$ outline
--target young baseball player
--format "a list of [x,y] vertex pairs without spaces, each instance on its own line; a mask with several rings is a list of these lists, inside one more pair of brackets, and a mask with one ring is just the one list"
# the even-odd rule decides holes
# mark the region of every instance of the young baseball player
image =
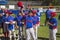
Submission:
[[14,17],[12,17],[10,12],[8,11],[6,11],[6,17],[4,18],[6,26],[7,26],[7,29],[9,33],[9,36],[10,40],[11,40],[12,36],[12,34],[13,34],[15,38],[14,27],[14,22],[15,24],[14,19]]
[[53,18],[57,15],[56,14],[55,12],[51,12],[50,16],[51,16],[48,23],[49,27],[49,40],[56,40],[56,36],[57,30],[57,22],[56,18]]
[[6,13],[8,12],[5,12],[5,15],[3,15],[3,23],[4,27],[3,25],[4,33],[4,37],[8,37],[8,31],[6,23],[5,23],[7,20],[8,15]]
[[33,24],[35,31],[35,35],[37,40],[37,30],[39,19],[39,18],[36,14],[36,10],[34,10],[32,11],[33,15]]
[[36,40],[34,31],[33,26],[33,21],[32,12],[30,10],[27,17],[26,15],[26,20],[25,18],[26,22],[26,33],[27,39],[25,40],[30,40],[30,36],[31,38],[30,34],[30,32],[33,38],[33,40]]
[[16,20],[18,28],[18,40],[20,40],[22,35],[22,20],[21,22],[22,18],[22,13],[20,11],[16,17]]

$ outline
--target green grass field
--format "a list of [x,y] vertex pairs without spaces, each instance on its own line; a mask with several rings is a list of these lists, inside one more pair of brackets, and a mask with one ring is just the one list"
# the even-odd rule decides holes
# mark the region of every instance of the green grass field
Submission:
[[[40,26],[38,29],[38,40],[48,40],[49,36],[49,30],[48,26],[42,26],[44,27]],[[58,17],[59,13],[58,12],[56,18],[58,22],[58,31],[57,36],[57,40],[60,40],[60,20],[59,22]],[[40,24],[43,24],[45,20],[45,14],[42,14],[40,21]]]

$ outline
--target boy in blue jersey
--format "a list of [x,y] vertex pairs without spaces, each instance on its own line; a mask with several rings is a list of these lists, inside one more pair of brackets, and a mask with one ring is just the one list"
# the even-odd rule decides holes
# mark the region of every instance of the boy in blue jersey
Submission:
[[2,9],[0,11],[1,14],[0,17],[1,15],[0,20],[2,22],[0,22],[3,29],[3,31],[4,37],[8,37],[7,33],[9,32],[5,32],[6,30],[4,23],[5,14],[4,16],[5,13],[3,12],[6,10]]
[[37,11],[33,12],[33,25],[35,32],[36,40],[37,38],[37,24],[38,26],[37,22],[39,21],[38,15],[37,17],[36,12]]
[[55,12],[51,12],[50,16],[51,16],[48,23],[49,27],[49,40],[56,40],[56,36],[57,30],[57,22],[56,18],[53,18],[57,15],[56,14]]
[[8,32],[7,25],[5,23],[7,20],[7,15],[5,15],[7,14],[3,15],[3,25],[4,33],[4,37],[8,37]]
[[23,13],[19,12],[15,19],[17,23],[18,29],[18,40],[20,40],[20,39],[22,35],[22,17],[23,19],[22,14]]
[[11,40],[12,36],[13,33],[14,37],[15,37],[14,29],[14,25],[15,21],[14,23],[14,17],[12,17],[10,11],[9,13],[7,10],[6,15],[4,19],[5,24],[7,25],[7,29],[9,33],[9,36],[10,40]]
[[26,24],[26,31],[27,39],[25,40],[30,40],[30,32],[33,38],[33,40],[36,40],[33,27],[33,21],[32,12],[30,10],[27,17],[26,15],[26,20],[25,18]]

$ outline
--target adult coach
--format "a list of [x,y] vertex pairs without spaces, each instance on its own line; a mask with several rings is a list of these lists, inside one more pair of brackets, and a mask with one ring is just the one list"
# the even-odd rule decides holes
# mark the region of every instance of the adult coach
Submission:
[[51,6],[46,10],[45,14],[46,16],[45,25],[45,27],[50,18],[50,13],[53,11],[50,9],[54,8]]

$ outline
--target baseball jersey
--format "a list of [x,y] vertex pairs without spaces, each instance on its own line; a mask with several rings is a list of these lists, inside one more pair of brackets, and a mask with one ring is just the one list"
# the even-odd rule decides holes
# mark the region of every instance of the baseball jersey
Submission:
[[49,25],[49,29],[53,29],[57,28],[57,20],[55,18],[51,18],[49,21],[49,23],[53,24],[53,26]]
[[26,20],[25,18],[26,22],[26,29],[31,28],[32,28],[33,24],[33,17],[31,16],[26,16]]
[[39,20],[37,15],[35,16],[33,16],[33,25],[35,25],[38,21]]
[[11,12],[16,15],[19,13],[19,10],[8,10]]
[[46,18],[50,18],[50,14],[52,11],[48,9],[47,11],[46,9],[46,14],[45,12]]
[[22,26],[21,19],[22,21],[22,16],[17,15],[15,20],[17,21],[17,24],[20,28]]
[[[14,21],[14,18],[12,16],[8,16],[7,19],[5,15],[4,22],[7,22]],[[8,24],[8,30],[12,30],[14,28],[14,24]]]
[[6,15],[3,15],[3,22],[7,22],[7,18]]

